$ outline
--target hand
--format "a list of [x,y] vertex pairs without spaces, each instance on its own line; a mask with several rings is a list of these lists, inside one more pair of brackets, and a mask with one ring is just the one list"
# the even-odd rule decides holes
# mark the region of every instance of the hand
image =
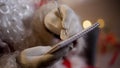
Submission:
[[[48,29],[52,32],[58,35],[60,35],[60,37],[63,41],[64,40],[72,36],[81,31],[82,31],[82,27],[79,20],[77,16],[73,11],[72,9],[65,5],[62,5],[57,8],[54,9],[48,13],[45,17],[44,23],[47,29]],[[61,18],[62,16],[62,20]],[[59,8],[59,11],[58,9]]]
[[70,49],[67,47],[64,48],[59,50],[56,52],[52,54],[45,54],[53,47],[47,46],[36,46],[38,47],[34,47],[26,49],[22,51],[19,57],[20,63],[21,63],[23,67],[28,68],[40,68],[38,67],[43,68],[41,67],[45,68],[49,67],[49,68],[54,65],[55,61],[56,62],[64,56],[65,56],[65,55]]

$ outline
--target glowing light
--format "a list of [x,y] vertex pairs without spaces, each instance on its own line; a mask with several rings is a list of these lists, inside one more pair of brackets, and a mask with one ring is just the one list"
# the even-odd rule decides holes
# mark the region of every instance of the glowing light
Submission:
[[92,26],[92,24],[89,20],[85,20],[84,22],[83,20],[83,28],[85,29],[91,26]]
[[97,22],[101,25],[98,27],[103,28],[105,27],[105,23],[103,19],[98,19],[98,21]]

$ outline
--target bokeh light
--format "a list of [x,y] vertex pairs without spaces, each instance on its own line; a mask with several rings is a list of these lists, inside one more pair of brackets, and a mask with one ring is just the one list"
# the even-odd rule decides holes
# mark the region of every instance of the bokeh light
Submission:
[[91,26],[92,26],[92,25],[91,21],[87,20],[86,20],[84,21],[83,22],[83,28],[85,29]]
[[105,27],[105,23],[103,19],[98,19],[98,21],[97,22],[101,25],[98,27],[103,28]]

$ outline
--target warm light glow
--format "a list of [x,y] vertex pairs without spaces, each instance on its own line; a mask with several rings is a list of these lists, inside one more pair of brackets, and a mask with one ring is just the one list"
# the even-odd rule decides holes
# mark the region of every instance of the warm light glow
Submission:
[[98,21],[97,22],[101,25],[98,27],[103,28],[104,28],[105,24],[104,20],[102,19],[98,19]]
[[85,20],[84,22],[83,20],[83,28],[85,29],[91,26],[92,26],[92,24],[89,20]]

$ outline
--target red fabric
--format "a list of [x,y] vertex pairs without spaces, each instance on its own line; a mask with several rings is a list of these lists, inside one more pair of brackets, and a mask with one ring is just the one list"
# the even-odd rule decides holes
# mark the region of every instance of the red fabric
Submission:
[[65,67],[66,65],[66,68],[72,68],[71,65],[70,61],[66,58],[64,58],[64,62],[63,63]]
[[114,34],[110,33],[111,34],[108,34],[106,38],[106,42],[111,44],[113,45],[117,44],[115,43],[117,42],[115,37]]
[[112,59],[111,59],[109,64],[110,66],[114,64],[117,59],[117,58],[119,54],[117,50],[113,55]]
[[105,54],[107,51],[107,47],[109,44],[116,47],[117,41],[115,35],[112,33],[111,33],[107,34],[107,35],[102,37],[102,36],[101,34],[102,39],[99,41],[103,41],[100,43],[102,45],[101,50],[101,54]]
[[46,2],[47,4],[47,0],[41,0],[41,3],[40,1],[39,6],[41,6],[45,4]]
[[101,51],[101,54],[105,54],[107,51],[107,46],[102,46],[101,49],[100,53]]
[[40,2],[35,4],[36,8],[38,8],[47,3],[47,0],[41,0]]

